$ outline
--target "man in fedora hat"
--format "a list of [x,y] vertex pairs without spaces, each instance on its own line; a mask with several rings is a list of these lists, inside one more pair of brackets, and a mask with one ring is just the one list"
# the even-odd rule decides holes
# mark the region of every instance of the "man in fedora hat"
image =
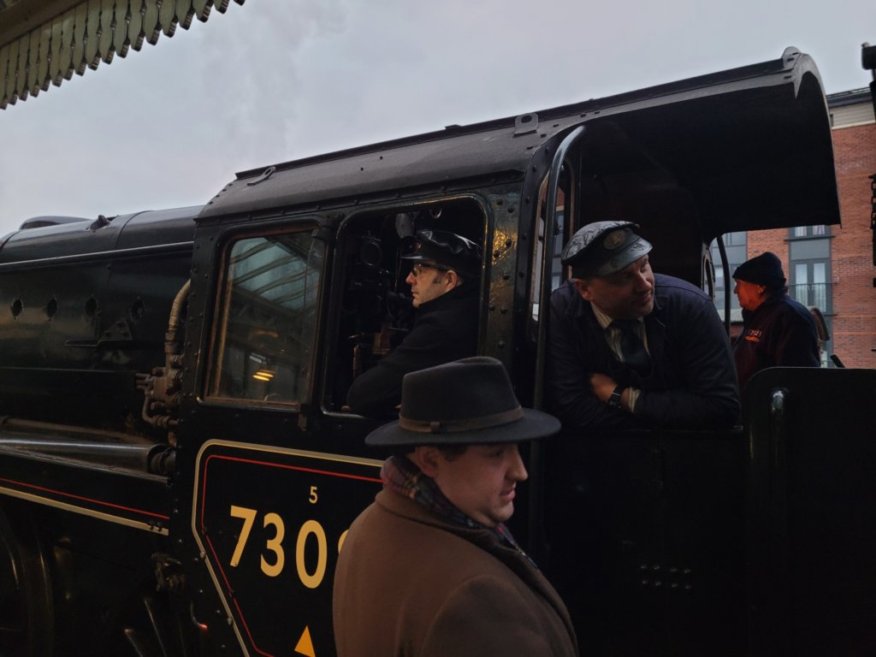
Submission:
[[817,329],[811,313],[806,307],[788,296],[785,276],[780,259],[772,252],[767,251],[741,264],[733,273],[732,277],[735,281],[735,291],[742,309],[743,329],[734,347],[734,354],[740,388],[744,387],[752,375],[763,368],[778,366],[798,366],[819,367],[820,359]]
[[375,657],[381,655],[479,657],[486,655],[513,655],[517,657],[576,656],[577,643],[566,607],[543,575],[513,539],[505,524],[513,512],[517,485],[528,477],[516,444],[554,434],[560,427],[555,417],[519,406],[502,363],[489,357],[473,357],[408,374],[404,379],[399,420],[376,429],[365,438],[368,444],[394,448],[397,453],[385,462],[381,474],[385,486],[374,501],[352,524],[340,553],[334,580],[333,619],[338,657]]
[[416,233],[416,251],[401,257],[413,264],[405,282],[410,286],[416,316],[411,330],[391,353],[355,379],[347,395],[347,403],[351,410],[362,415],[387,418],[394,415],[401,396],[402,377],[407,373],[476,354],[477,349],[479,288],[481,249],[476,243],[452,232],[437,230],[421,230]]
[[702,290],[678,278],[653,273],[648,259],[652,245],[635,232],[636,225],[627,221],[600,221],[584,226],[574,234],[562,252],[562,262],[571,268],[572,277],[554,292],[551,299],[548,353],[548,395],[552,410],[560,417],[566,429],[603,432],[660,427],[675,428],[718,428],[734,426],[740,407],[729,341],[712,302]]

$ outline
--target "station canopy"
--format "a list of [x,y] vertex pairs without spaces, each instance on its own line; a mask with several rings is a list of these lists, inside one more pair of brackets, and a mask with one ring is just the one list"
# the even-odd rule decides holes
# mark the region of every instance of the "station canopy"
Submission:
[[[0,0],[0,109],[37,94],[72,78],[74,73],[81,75],[88,69],[95,69],[102,62],[109,64],[116,56],[125,57],[130,50],[140,51],[144,43],[156,44],[161,34],[172,37],[179,25],[186,30],[195,18],[205,22],[213,9],[225,13],[232,0]],[[233,0],[242,5],[245,0]]]

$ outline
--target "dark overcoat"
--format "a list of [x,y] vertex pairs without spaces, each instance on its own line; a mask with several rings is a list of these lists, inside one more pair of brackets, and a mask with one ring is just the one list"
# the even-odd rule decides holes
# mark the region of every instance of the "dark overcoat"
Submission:
[[399,345],[376,365],[356,378],[348,392],[347,403],[354,412],[367,416],[382,418],[394,415],[396,406],[400,403],[402,378],[407,373],[475,355],[477,347],[479,314],[478,309],[479,295],[477,285],[466,283],[424,304],[417,309],[414,325]]
[[352,524],[341,551],[334,580],[333,620],[338,657],[474,657],[497,656],[532,657],[572,657],[577,654],[576,638],[565,606],[547,580],[523,553],[503,543],[488,529],[465,528],[447,522],[415,502],[387,489]]
[[[611,350],[589,302],[583,299],[569,280],[552,294],[548,344],[547,398],[550,410],[560,418],[565,429],[600,433],[661,427],[712,429],[732,427],[738,419],[739,399],[733,359],[728,337],[711,299],[700,289],[678,278],[655,273],[655,308],[644,320],[652,366],[650,374],[642,376],[620,361]],[[634,415],[608,406],[596,397],[589,382],[590,375],[597,372],[608,375],[620,385],[638,388],[640,392]]]

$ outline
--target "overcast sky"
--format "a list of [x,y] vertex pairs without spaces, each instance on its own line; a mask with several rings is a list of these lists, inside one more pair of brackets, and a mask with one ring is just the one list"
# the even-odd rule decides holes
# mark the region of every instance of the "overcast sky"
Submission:
[[249,0],[186,30],[95,70],[0,112],[0,236],[15,228],[27,217],[50,214],[90,217],[205,203],[240,171],[347,147],[599,97],[780,57],[785,46],[795,46],[814,57],[828,94],[868,86],[871,77],[860,65],[860,44],[876,41],[876,0],[793,1],[765,0],[702,1],[512,0]]

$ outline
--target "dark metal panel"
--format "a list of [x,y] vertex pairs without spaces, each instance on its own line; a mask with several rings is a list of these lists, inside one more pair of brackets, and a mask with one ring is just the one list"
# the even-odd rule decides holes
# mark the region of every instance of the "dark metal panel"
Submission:
[[814,657],[828,654],[848,657],[871,653],[876,645],[876,560],[876,525],[873,521],[873,510],[876,506],[876,481],[873,476],[876,453],[873,424],[873,404],[876,399],[876,370],[797,368],[771,368],[751,378],[743,398],[751,461],[748,547],[752,656]]
[[167,210],[145,212],[137,214],[123,226],[116,245],[116,249],[128,249],[151,245],[165,244],[166,245],[185,242],[190,242],[193,238],[195,226],[194,219],[203,206],[192,206]]
[[746,633],[744,570],[744,521],[745,443],[741,432],[646,432],[599,436],[567,433],[546,444],[548,467],[546,514],[549,559],[545,563],[546,571],[570,608],[584,654],[652,657],[716,655],[737,657],[745,653]]
[[163,361],[165,333],[172,300],[189,276],[196,207],[121,216],[113,219],[21,230],[11,235],[0,251],[0,331],[7,355],[0,367],[0,413],[68,422],[100,423],[121,428],[140,415],[144,395],[137,388],[136,372],[148,372]]
[[108,450],[102,462],[94,452],[86,461],[74,452],[67,456],[54,456],[22,448],[14,448],[1,445],[0,451],[4,457],[0,460],[0,499],[17,498],[42,506],[65,510],[79,515],[101,519],[120,525],[125,525],[149,532],[166,533],[169,513],[167,478],[149,474],[127,467],[119,467],[118,455]]

